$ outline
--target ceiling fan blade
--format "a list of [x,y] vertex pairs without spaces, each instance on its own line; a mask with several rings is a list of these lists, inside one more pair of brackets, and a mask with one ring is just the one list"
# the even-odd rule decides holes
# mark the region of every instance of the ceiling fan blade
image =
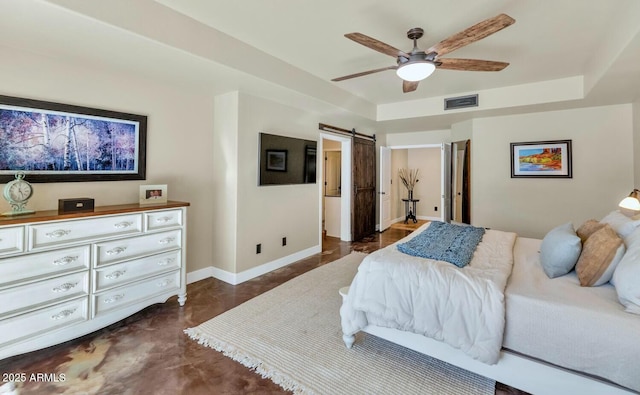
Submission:
[[417,89],[419,82],[420,81],[409,81],[403,80],[403,93],[406,93],[414,91]]
[[359,77],[379,72],[387,70],[390,70],[397,69],[397,66],[389,66],[387,67],[381,68],[362,72],[349,75],[336,78],[332,79],[331,81],[337,82],[338,81],[342,81],[348,79]]
[[436,62],[440,63],[437,67],[442,69],[466,71],[498,71],[502,70],[510,64],[506,62],[471,59],[449,58],[439,58]]
[[426,53],[436,52],[438,56],[442,56],[455,50],[482,39],[507,27],[515,23],[515,19],[505,14],[500,14],[495,17],[480,22],[444,40],[428,49]]
[[397,49],[389,45],[378,40],[360,33],[349,33],[344,36],[356,42],[369,48],[384,54],[394,57],[402,56],[408,59],[409,55],[404,52]]

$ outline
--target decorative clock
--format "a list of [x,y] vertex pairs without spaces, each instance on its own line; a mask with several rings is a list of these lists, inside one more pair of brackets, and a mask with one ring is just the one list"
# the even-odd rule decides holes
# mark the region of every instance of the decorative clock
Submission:
[[30,183],[24,180],[25,175],[23,172],[19,172],[15,175],[15,179],[5,185],[3,193],[4,197],[9,203],[13,211],[3,213],[4,216],[28,214],[36,212],[35,211],[26,209],[26,205],[33,194],[33,189]]

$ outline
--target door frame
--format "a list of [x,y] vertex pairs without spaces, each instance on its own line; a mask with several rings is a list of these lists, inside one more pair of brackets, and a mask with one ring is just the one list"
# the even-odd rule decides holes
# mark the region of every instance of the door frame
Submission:
[[[442,148],[444,144],[451,144],[449,143],[435,143],[431,144],[427,144],[405,145],[399,145],[385,146],[391,150],[398,149],[406,149],[429,148]],[[444,221],[445,210],[443,210],[445,202],[443,186],[445,176],[443,167],[441,170],[441,180],[440,185],[441,189],[440,191],[441,197],[441,201],[440,220]],[[381,198],[379,195],[379,205],[381,202]],[[442,159],[442,152],[441,154],[441,161]],[[389,162],[389,167],[391,164]],[[382,169],[379,170],[382,171]]]
[[320,225],[319,234],[319,244],[322,245],[323,224],[322,220],[324,207],[323,201],[324,197],[324,168],[323,164],[324,158],[324,147],[323,140],[331,140],[341,142],[341,186],[340,209],[341,217],[340,222],[340,240],[345,241],[351,241],[351,204],[352,182],[351,168],[352,166],[352,138],[341,136],[336,134],[320,132],[319,147],[319,152],[322,154],[317,156],[321,162],[316,166],[319,171],[319,220]]
[[[392,148],[381,146],[379,148],[379,165],[380,165],[378,190],[379,220],[378,228],[379,232],[382,232],[389,228],[395,218],[391,218],[389,213],[384,214],[387,207],[384,201],[387,200],[391,201],[391,193],[392,185],[391,181],[393,177],[391,173],[391,166],[390,168]],[[385,175],[389,174],[389,179],[385,181]],[[388,171],[383,167],[388,164]],[[388,223],[383,219],[390,218]],[[388,181],[388,185],[384,184]]]

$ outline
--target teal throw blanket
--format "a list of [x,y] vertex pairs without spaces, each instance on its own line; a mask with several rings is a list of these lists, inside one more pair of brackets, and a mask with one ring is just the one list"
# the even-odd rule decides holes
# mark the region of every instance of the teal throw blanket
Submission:
[[481,240],[485,232],[484,228],[462,225],[457,225],[436,221],[430,223],[427,229],[412,239],[404,243],[398,244],[398,250],[409,255],[449,262],[461,268],[465,266],[471,261],[474,252],[478,244]]

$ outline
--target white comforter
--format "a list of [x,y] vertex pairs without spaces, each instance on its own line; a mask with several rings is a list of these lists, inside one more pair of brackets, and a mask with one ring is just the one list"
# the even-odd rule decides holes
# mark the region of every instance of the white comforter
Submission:
[[389,327],[421,334],[444,342],[463,351],[472,357],[488,364],[495,364],[498,360],[502,344],[505,321],[504,290],[513,265],[513,250],[516,234],[492,230],[487,230],[477,248],[470,264],[461,269],[450,263],[411,256],[398,251],[396,245],[417,235],[429,225],[425,225],[397,243],[368,255],[361,264],[341,308],[342,329],[345,335],[352,335],[370,325]]

